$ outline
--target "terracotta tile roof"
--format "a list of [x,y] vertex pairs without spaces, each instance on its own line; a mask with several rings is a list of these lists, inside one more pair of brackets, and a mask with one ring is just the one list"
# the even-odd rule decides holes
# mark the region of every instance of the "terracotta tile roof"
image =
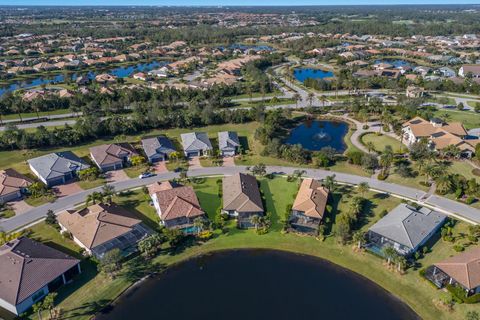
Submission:
[[452,257],[448,258],[440,263],[433,264],[461,284],[466,288],[473,289],[480,286],[480,247],[476,247]]
[[263,212],[264,210],[262,201],[256,178],[247,174],[239,173],[231,176],[225,176],[223,179],[223,204],[224,210],[240,212]]
[[131,212],[122,207],[115,204],[108,205],[106,204],[95,204],[86,208],[77,211],[71,210],[64,211],[58,215],[58,222],[86,247],[90,249],[116,238],[131,231],[133,227],[142,222]]
[[[197,197],[192,187],[186,186],[176,186],[172,184],[165,184],[157,187],[162,190],[155,192],[161,212],[161,219],[164,221],[185,217],[192,218],[204,215],[205,213],[201,208]],[[155,187],[151,188],[155,190]]]
[[300,211],[304,212],[306,216],[317,218],[322,218],[324,214],[325,209],[328,198],[328,190],[322,186],[318,180],[307,178],[302,181],[300,188],[297,194],[296,198],[292,207],[293,210]]
[[109,144],[92,147],[91,146],[90,151],[91,155],[96,163],[101,166],[106,165],[122,162],[124,157],[130,157],[138,154],[132,145],[128,143],[119,143],[117,144]]
[[15,192],[19,191],[20,189],[28,187],[33,181],[27,177],[19,173],[13,169],[7,169],[3,170],[0,170],[0,196],[6,195]]
[[0,299],[1,299],[13,305],[17,305],[47,284],[52,281],[65,272],[80,262],[72,257],[52,248],[27,238],[23,237],[4,244],[0,248]]

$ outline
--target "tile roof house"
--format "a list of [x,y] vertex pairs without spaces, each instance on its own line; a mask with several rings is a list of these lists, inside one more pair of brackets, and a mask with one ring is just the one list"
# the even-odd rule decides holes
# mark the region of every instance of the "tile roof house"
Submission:
[[128,143],[116,143],[114,144],[109,144],[92,147],[90,149],[90,155],[92,159],[101,171],[107,171],[121,169],[123,168],[125,164],[129,162],[132,156],[138,155],[138,153],[132,145]]
[[72,236],[73,240],[89,254],[101,259],[105,253],[115,248],[119,249],[125,254],[135,251],[137,243],[151,233],[151,230],[143,224],[141,220],[135,216],[135,214],[116,204],[100,204],[92,205],[86,208],[78,210],[66,210],[60,213],[57,218],[62,232],[69,232]]
[[404,203],[402,203],[395,208],[372,226],[368,229],[369,247],[374,250],[376,249],[381,252],[382,248],[386,246],[391,246],[400,254],[406,256],[411,255],[427,242],[430,238],[443,224],[446,216],[440,213],[424,207],[417,209]]
[[252,227],[250,220],[251,217],[255,215],[264,216],[264,209],[262,199],[256,178],[251,175],[240,173],[229,176],[225,176],[223,179],[223,212],[233,217],[236,217],[239,227]]
[[327,189],[323,187],[319,181],[310,178],[306,178],[302,182],[292,207],[291,217],[289,221],[290,225],[295,231],[316,235],[321,221],[324,215],[329,193]]
[[29,178],[19,173],[13,169],[7,169],[3,170],[0,170],[0,204],[3,203],[21,198],[23,193],[25,192],[28,187],[33,181]]
[[22,237],[6,243],[0,247],[0,306],[9,311],[17,315],[21,314],[28,310],[33,304],[39,301],[49,293],[55,290],[62,285],[68,283],[77,274],[81,273],[79,260],[57,250],[25,237]]
[[218,135],[219,149],[222,156],[234,156],[238,151],[239,146],[240,148],[240,144],[237,133],[232,131],[222,131],[224,132],[219,132]]
[[450,257],[427,268],[426,273],[427,278],[440,288],[442,288],[448,284],[461,286],[466,291],[468,295],[480,293],[480,247],[476,247],[451,257]]
[[59,152],[49,154],[28,160],[28,163],[31,170],[40,180],[48,186],[52,186],[60,184],[63,184],[69,180],[73,179],[79,171],[86,169],[90,167],[87,163],[78,157],[73,153],[69,151]]
[[167,137],[163,136],[159,136],[159,137],[143,139],[142,141],[142,145],[149,162],[153,163],[159,161],[164,161],[168,159],[169,155],[173,152],[175,152],[175,148],[173,144]]
[[473,78],[480,78],[480,64],[470,64],[468,65],[462,65],[460,68],[458,73],[460,77],[465,77],[469,74],[471,74]]
[[188,157],[205,155],[207,153],[212,151],[213,149],[212,145],[209,139],[207,134],[203,132],[193,132],[189,133],[181,134],[181,138],[185,156]]
[[168,182],[160,182],[149,186],[148,188],[155,208],[161,220],[161,224],[168,228],[175,229],[180,229],[185,233],[193,233],[193,223],[196,218],[205,218],[205,213],[200,206],[200,204],[193,188],[189,186],[183,186]]
[[439,119],[434,118],[429,121],[427,121],[419,117],[416,117],[402,124],[403,137],[406,144],[410,145],[423,139],[426,139],[429,143],[430,147],[435,150],[440,151],[448,146],[453,145],[459,148],[463,156],[471,157],[475,150],[475,145],[480,141],[465,139],[468,135],[462,123],[458,122],[446,123]]

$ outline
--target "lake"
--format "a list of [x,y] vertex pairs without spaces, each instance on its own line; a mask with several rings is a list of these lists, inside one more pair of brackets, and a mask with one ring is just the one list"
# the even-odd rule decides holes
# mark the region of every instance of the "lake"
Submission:
[[145,281],[119,299],[116,305],[96,317],[97,320],[150,319],[173,319],[177,320],[206,319],[227,319],[232,320],[257,319],[294,320],[307,319],[328,319],[411,320],[419,318],[409,307],[380,287],[364,277],[318,258],[276,251],[262,250],[235,250],[220,252],[190,260],[168,269],[159,276]]
[[[105,68],[101,69],[97,72],[92,71],[75,73],[69,74],[71,80],[73,81],[80,76],[86,76],[90,79],[94,79],[99,74],[104,73],[108,73],[120,78],[128,77],[137,72],[147,72],[160,67],[168,63],[164,61],[152,61],[154,62],[140,63],[134,65],[112,68]],[[43,85],[61,83],[65,82],[65,78],[64,74],[58,74],[51,77],[34,77],[21,81],[16,81],[9,85],[0,88],[0,96],[6,92],[21,89],[26,89]]]
[[305,149],[313,151],[318,151],[324,147],[329,146],[335,149],[340,153],[343,153],[347,147],[344,141],[344,138],[348,131],[348,124],[340,121],[320,120],[308,120],[291,130],[290,134],[286,141],[289,144],[300,144]]
[[294,75],[295,79],[303,83],[307,78],[317,79],[321,79],[330,78],[334,77],[334,73],[331,71],[327,71],[319,69],[309,68],[295,68],[294,71]]

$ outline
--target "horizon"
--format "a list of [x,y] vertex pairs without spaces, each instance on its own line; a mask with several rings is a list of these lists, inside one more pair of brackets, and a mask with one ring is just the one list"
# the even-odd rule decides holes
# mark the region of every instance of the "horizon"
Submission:
[[119,7],[123,6],[142,7],[239,7],[275,7],[330,6],[398,6],[407,5],[412,6],[433,5],[480,5],[479,0],[465,0],[458,2],[451,0],[424,0],[420,1],[412,0],[339,0],[335,1],[331,0],[302,0],[292,5],[290,0],[265,0],[261,1],[253,0],[246,0],[242,1],[236,0],[232,1],[222,0],[168,0],[164,1],[152,0],[105,0],[101,1],[89,0],[78,1],[70,0],[61,1],[55,0],[21,0],[14,4],[9,1],[4,0],[0,0],[0,6],[13,7],[31,6],[32,7],[52,6],[65,7]]

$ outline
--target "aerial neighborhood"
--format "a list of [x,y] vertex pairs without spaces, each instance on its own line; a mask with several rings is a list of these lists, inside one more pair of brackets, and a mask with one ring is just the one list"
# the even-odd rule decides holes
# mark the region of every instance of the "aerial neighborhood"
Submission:
[[[0,319],[118,319],[124,299],[156,296],[158,317],[174,318],[168,298],[185,303],[185,313],[199,303],[190,291],[216,299],[209,291],[221,275],[200,287],[179,275],[170,293],[144,294],[149,282],[174,276],[183,262],[193,258],[196,272],[212,272],[208,265],[218,257],[251,255],[235,266],[255,273],[254,259],[268,251],[300,254],[292,262],[311,256],[330,261],[346,284],[363,283],[357,307],[371,313],[373,319],[385,319],[379,309],[391,304],[366,301],[372,281],[387,291],[401,307],[390,312],[392,319],[480,320],[480,9],[471,5],[444,6],[428,10],[417,6],[367,7],[247,7],[64,7],[0,7],[0,118]],[[222,291],[221,298],[239,303],[238,293],[248,284],[237,271],[231,292]],[[318,288],[315,278],[291,268],[295,284]],[[264,285],[283,268],[275,253],[268,273],[258,269]],[[310,294],[300,292],[292,285],[296,298],[309,305]],[[341,289],[345,297],[331,296],[349,302],[355,290]],[[135,315],[140,318],[150,318],[139,301]],[[291,315],[287,302],[283,316]],[[276,287],[283,296],[283,284]],[[331,318],[343,318],[333,312]]]

